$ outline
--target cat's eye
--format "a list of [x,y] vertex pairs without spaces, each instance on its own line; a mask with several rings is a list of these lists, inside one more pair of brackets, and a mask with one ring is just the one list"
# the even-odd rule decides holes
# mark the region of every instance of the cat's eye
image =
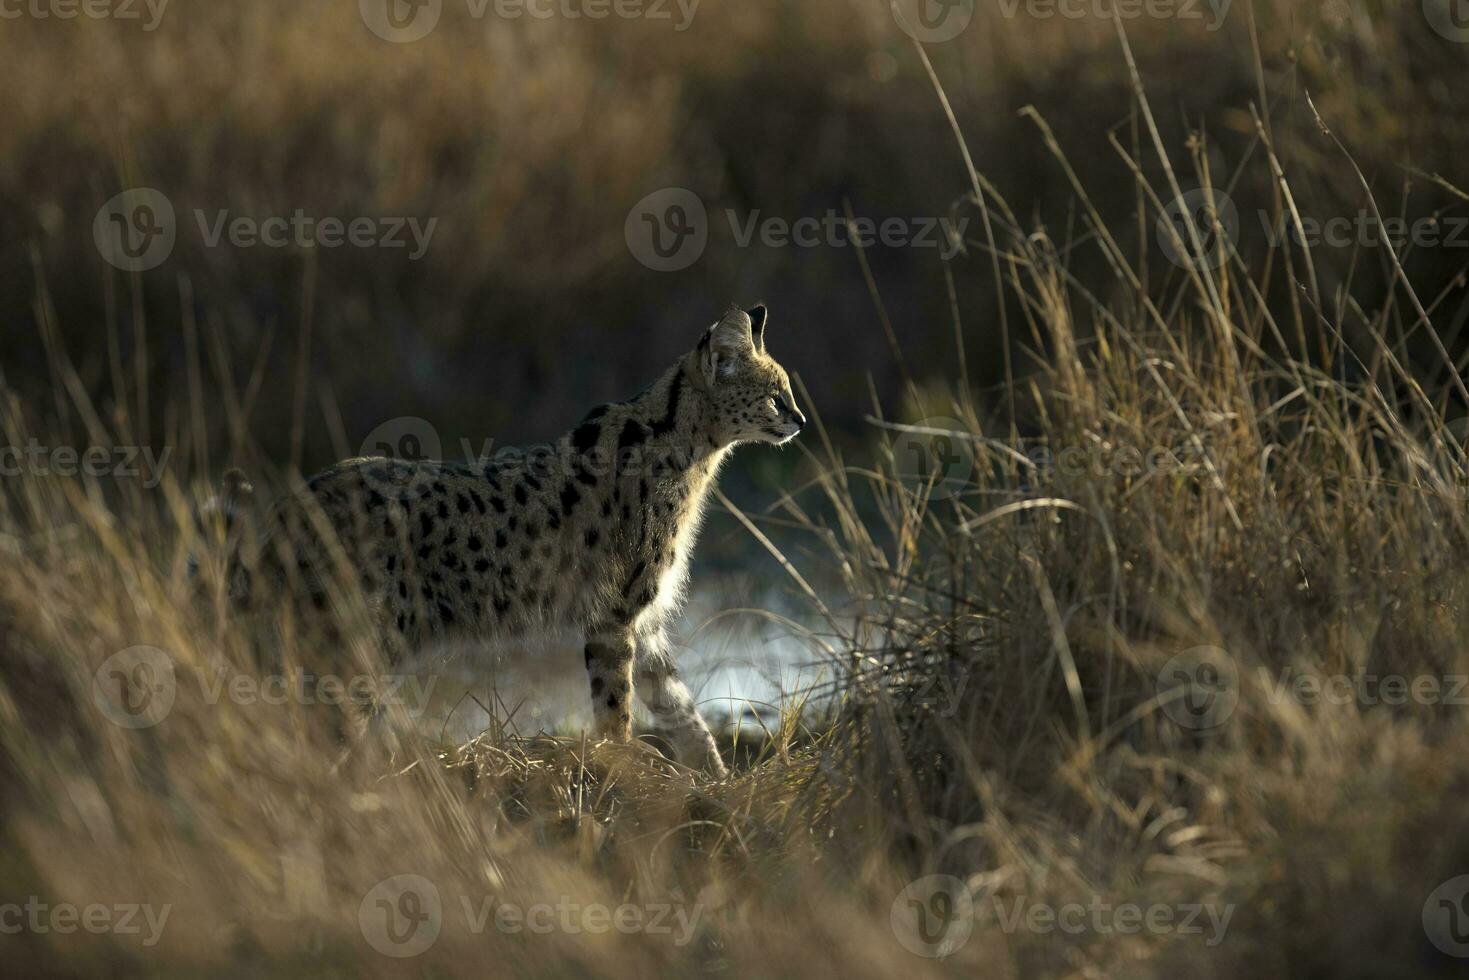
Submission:
[[770,412],[774,414],[779,414],[781,407],[781,400],[777,397],[772,397],[767,399],[767,407]]

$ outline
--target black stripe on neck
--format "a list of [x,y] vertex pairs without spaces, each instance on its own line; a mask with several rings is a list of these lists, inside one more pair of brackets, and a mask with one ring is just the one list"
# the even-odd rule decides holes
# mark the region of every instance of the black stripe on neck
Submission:
[[671,385],[666,410],[663,418],[652,425],[652,432],[654,436],[663,436],[672,432],[675,426],[681,393],[685,383],[684,372],[680,369]]

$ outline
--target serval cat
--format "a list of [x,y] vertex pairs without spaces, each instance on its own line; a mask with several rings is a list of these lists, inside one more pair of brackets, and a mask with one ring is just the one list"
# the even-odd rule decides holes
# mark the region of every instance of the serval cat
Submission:
[[582,636],[597,734],[626,741],[632,737],[632,697],[635,690],[679,760],[722,776],[725,770],[715,744],[674,664],[667,632],[684,598],[689,560],[719,468],[735,446],[743,442],[787,443],[805,426],[785,370],[765,351],[766,308],[733,309],[705,331],[696,345],[632,400],[596,407],[552,446],[502,453],[474,464],[361,457],[331,466],[275,506],[249,559],[238,549],[230,564],[230,592],[242,604],[267,588],[292,597],[305,609],[327,607],[327,569],[348,569],[359,581],[383,646],[391,658],[450,640],[503,645],[570,631]]

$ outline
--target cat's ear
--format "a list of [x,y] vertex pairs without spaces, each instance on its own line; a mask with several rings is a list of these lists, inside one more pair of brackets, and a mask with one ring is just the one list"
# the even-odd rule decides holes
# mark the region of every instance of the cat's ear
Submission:
[[766,306],[762,304],[758,304],[745,312],[751,322],[751,336],[754,349],[759,352],[763,352],[765,348],[764,341],[764,330],[766,325],[768,313]]
[[[751,316],[746,312],[736,309],[726,314],[722,319],[707,330],[699,345],[700,362],[707,380],[711,383],[728,378],[734,374],[740,362],[753,356],[757,351]],[[762,311],[761,322],[763,327],[763,308],[758,308]]]

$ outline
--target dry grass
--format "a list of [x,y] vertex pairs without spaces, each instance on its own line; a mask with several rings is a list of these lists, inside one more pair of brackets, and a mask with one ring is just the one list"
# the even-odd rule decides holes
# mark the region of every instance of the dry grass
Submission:
[[[599,745],[497,725],[467,745],[444,744],[396,716],[368,737],[343,741],[320,709],[210,696],[220,670],[259,674],[261,637],[196,594],[181,557],[201,547],[191,515],[199,488],[170,472],[158,495],[30,474],[7,480],[0,495],[0,756],[6,900],[170,906],[162,938],[27,931],[3,937],[7,964],[71,974],[490,975],[975,976],[1423,976],[1459,967],[1431,944],[1420,919],[1430,891],[1469,868],[1459,796],[1469,781],[1469,727],[1456,678],[1469,676],[1464,434],[1444,423],[1464,411],[1462,374],[1420,345],[1443,312],[1389,254],[1363,254],[1400,282],[1378,305],[1364,309],[1302,249],[1241,252],[1214,271],[1183,270],[1119,242],[1087,194],[1086,175],[1037,119],[1040,144],[1073,183],[1080,242],[1029,227],[975,172],[963,208],[984,210],[991,232],[971,243],[1013,302],[1007,340],[1034,353],[1035,372],[992,403],[912,383],[897,421],[871,408],[883,441],[858,460],[819,431],[806,440],[805,482],[751,522],[811,609],[809,641],[839,672],[829,708],[792,709],[727,780],[707,782],[644,746]],[[130,443],[127,413],[96,410],[77,371],[51,346],[55,406],[26,405],[7,392],[0,423],[13,444],[82,426],[97,446]],[[106,659],[142,643],[169,652],[176,701],[161,723],[135,731],[109,722],[93,692]],[[1138,123],[1125,159],[1145,224],[1186,184],[1216,185],[1207,139],[1181,149],[1148,135],[1152,106],[1127,71]],[[905,884],[930,873],[958,876],[975,898],[972,932],[946,959],[920,957],[902,946]],[[432,881],[442,904],[438,940],[414,959],[392,959],[373,948],[378,883],[401,874]],[[475,924],[486,902],[670,910],[665,929],[530,932]],[[1006,920],[1016,908],[1205,908],[1195,935],[1172,927],[1049,929]],[[1206,726],[1172,709],[1199,690],[1159,687],[1177,653],[1218,647],[1226,682],[1208,692],[1233,709]],[[1439,694],[1382,704],[1384,691],[1314,705],[1279,690],[1292,676],[1434,680]],[[911,419],[952,415],[964,480],[946,497],[912,473],[910,447],[933,445]],[[1230,168],[1281,175],[1277,208],[1288,208],[1294,178],[1262,106],[1257,139]],[[243,434],[242,395],[220,380],[226,430]],[[1113,272],[1106,289],[1073,273],[1074,249]],[[319,652],[287,638],[275,657],[310,664]],[[378,672],[373,650],[353,648],[350,669]],[[209,372],[196,362],[183,381],[198,392]],[[841,587],[823,594],[805,584],[818,574]]]

